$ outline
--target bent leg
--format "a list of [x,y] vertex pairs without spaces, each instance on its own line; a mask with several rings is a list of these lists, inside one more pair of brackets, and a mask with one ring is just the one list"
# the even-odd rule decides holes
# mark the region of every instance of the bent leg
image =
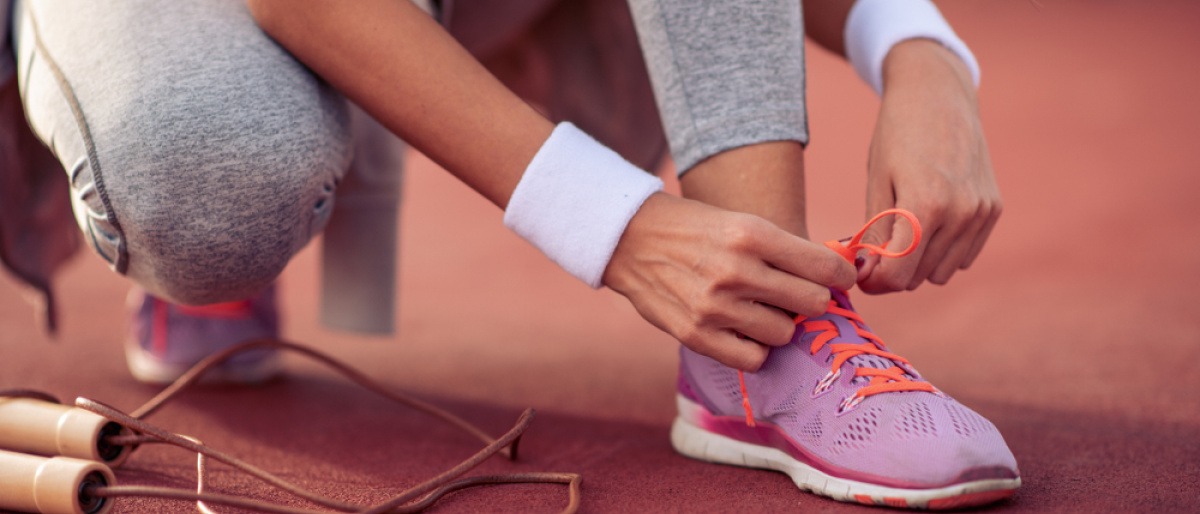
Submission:
[[260,32],[241,1],[211,0],[201,2],[124,2],[102,5],[89,2],[17,2],[14,18],[18,71],[25,106],[35,133],[54,151],[68,173],[77,220],[87,240],[116,272],[128,275],[153,294],[179,303],[202,304],[250,297],[272,282],[289,260],[326,224],[333,207],[333,193],[349,163],[351,149],[346,101]]

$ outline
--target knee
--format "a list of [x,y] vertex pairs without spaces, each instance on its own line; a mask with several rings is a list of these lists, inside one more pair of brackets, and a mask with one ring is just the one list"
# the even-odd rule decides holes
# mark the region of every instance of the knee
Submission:
[[289,113],[284,124],[273,125],[270,112],[255,120],[237,120],[237,124],[261,125],[256,131],[216,121],[188,130],[177,127],[158,126],[152,151],[143,153],[139,159],[123,158],[120,170],[106,175],[107,182],[121,186],[110,190],[128,256],[127,274],[155,295],[183,304],[203,304],[242,299],[260,292],[280,274],[290,259],[325,225],[333,206],[333,194],[350,160],[350,142],[344,104],[330,112],[327,106]]
[[[261,32],[241,2],[206,2],[181,8],[171,1],[151,5],[96,9],[110,15],[90,21],[91,8],[63,17],[62,23],[102,23],[62,48],[74,50],[54,55],[70,75],[65,95],[43,59],[32,60],[29,69],[41,70],[28,91],[44,101],[26,100],[42,109],[40,117],[29,111],[69,173],[77,222],[93,247],[119,272],[126,273],[153,293],[184,303],[210,303],[250,295],[274,279],[288,261],[323,225],[331,206],[333,189],[349,164],[351,149],[346,101]],[[137,38],[107,36],[146,27],[150,22],[160,30],[139,30]]]

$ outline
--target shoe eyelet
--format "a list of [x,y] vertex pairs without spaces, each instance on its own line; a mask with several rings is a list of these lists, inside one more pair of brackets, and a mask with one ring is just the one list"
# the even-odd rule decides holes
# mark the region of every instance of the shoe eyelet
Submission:
[[830,371],[821,379],[816,383],[810,397],[814,399],[824,395],[831,391],[833,385],[842,374],[842,370],[839,368],[836,372]]
[[847,397],[840,403],[836,413],[837,417],[843,415],[855,409],[863,400],[865,398],[857,394],[853,394]]

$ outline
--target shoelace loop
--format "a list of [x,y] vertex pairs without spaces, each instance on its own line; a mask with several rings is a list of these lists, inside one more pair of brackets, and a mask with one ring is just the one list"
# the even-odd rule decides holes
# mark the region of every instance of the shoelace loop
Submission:
[[[888,258],[897,258],[907,256],[916,250],[921,240],[922,232],[919,221],[913,213],[902,209],[887,209],[877,214],[864,224],[860,230],[847,240],[829,241],[824,244],[854,264],[859,250],[865,250],[870,254]],[[861,317],[852,310],[840,307],[835,300],[831,300],[826,312],[848,319],[854,327],[857,335],[867,341],[863,343],[837,343],[830,345],[832,356],[831,371],[819,382],[815,394],[828,389],[841,374],[840,369],[849,359],[861,355],[874,355],[908,366],[908,360],[886,350],[882,340],[867,329]],[[861,403],[866,397],[887,392],[914,391],[938,392],[930,383],[912,380],[907,375],[912,371],[895,365],[887,369],[860,367],[855,370],[855,377],[870,377],[868,384],[840,402],[839,413],[845,412]],[[908,247],[898,252],[890,252],[885,248],[890,242],[879,245],[863,243],[862,239],[872,225],[890,215],[902,217],[912,225],[913,237]],[[797,316],[794,321],[807,333],[818,333],[809,346],[810,353],[815,354],[841,334],[836,324],[828,320],[810,320],[803,316]],[[747,425],[753,428],[756,424],[746,386],[744,372],[739,370],[738,375]]]
[[[890,258],[897,258],[907,256],[917,249],[922,236],[922,231],[920,223],[914,214],[904,209],[893,208],[882,211],[866,222],[858,232],[848,239],[825,242],[826,246],[840,254],[850,262],[854,264],[858,251],[865,250],[870,254]],[[871,226],[885,217],[892,215],[902,217],[910,223],[913,233],[913,238],[908,247],[898,252],[888,252],[885,247],[891,242],[886,242],[881,245],[877,245],[861,242]]]

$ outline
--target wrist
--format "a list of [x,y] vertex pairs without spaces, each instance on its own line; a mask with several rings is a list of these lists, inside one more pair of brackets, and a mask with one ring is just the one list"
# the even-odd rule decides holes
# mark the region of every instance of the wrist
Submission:
[[973,85],[977,85],[979,80],[979,67],[971,51],[954,32],[933,3],[928,0],[857,0],[851,9],[846,21],[844,36],[846,55],[848,60],[862,79],[866,82],[880,95],[884,93],[884,61],[894,47],[911,40],[934,40],[956,56],[969,71]]
[[973,97],[975,90],[975,84],[969,67],[954,53],[937,41],[923,38],[916,38],[899,42],[889,51],[883,62],[882,70],[883,88],[885,94],[889,89],[911,85],[926,86],[931,82],[957,85],[964,92]]

